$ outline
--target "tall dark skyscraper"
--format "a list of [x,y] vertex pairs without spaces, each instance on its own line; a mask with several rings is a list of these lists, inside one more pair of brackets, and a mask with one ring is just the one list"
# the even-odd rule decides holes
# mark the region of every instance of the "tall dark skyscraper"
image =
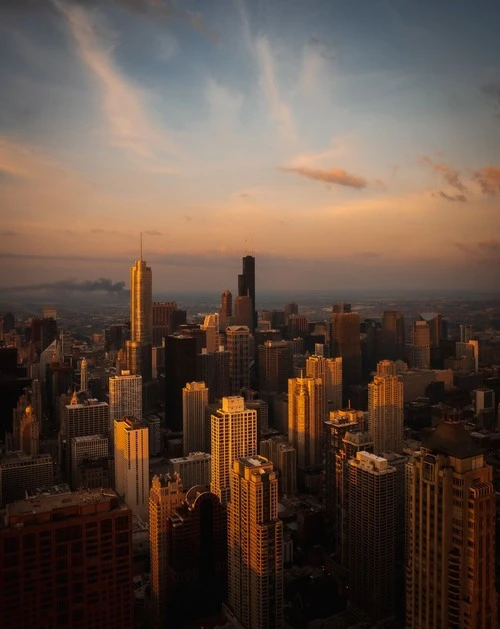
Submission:
[[196,338],[185,335],[170,335],[165,338],[165,391],[166,395],[165,402],[166,421],[167,427],[173,430],[178,431],[182,430],[182,390],[188,382],[196,381],[196,357],[197,353]]
[[405,347],[405,326],[404,317],[399,310],[387,310],[383,312],[381,325],[382,327],[382,347],[383,359],[396,360],[400,360],[404,359]]
[[243,297],[249,295],[252,301],[253,325],[252,334],[257,326],[257,315],[255,307],[255,257],[247,255],[242,258],[242,274],[238,275],[238,296]]

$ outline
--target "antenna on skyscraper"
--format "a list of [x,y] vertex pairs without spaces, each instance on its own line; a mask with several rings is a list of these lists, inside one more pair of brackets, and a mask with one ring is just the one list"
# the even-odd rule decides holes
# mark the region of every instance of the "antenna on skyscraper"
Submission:
[[247,240],[245,237],[244,251],[244,255],[246,258],[247,254]]
[[142,236],[142,232],[140,232],[140,261],[142,261],[143,255],[143,245]]

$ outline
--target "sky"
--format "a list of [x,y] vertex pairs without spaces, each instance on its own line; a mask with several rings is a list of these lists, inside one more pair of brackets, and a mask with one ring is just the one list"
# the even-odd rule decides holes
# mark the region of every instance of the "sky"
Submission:
[[45,285],[57,282],[84,282],[104,278],[129,285],[129,267],[139,255],[139,235],[142,231],[144,257],[152,267],[154,291],[234,289],[245,251],[256,256],[257,289],[498,289],[500,252],[500,4],[495,0],[115,0],[0,0],[0,288]]

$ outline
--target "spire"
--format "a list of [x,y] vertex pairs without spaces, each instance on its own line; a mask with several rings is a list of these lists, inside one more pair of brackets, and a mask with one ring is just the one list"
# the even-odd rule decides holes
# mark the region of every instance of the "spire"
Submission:
[[142,261],[143,257],[143,239],[142,232],[140,232],[140,261]]
[[70,405],[76,405],[79,403],[77,395],[76,388],[75,388],[73,392],[72,397],[70,403]]

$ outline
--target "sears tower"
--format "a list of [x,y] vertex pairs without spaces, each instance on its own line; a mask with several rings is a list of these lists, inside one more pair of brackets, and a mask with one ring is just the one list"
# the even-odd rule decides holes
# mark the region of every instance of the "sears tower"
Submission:
[[238,274],[238,297],[250,297],[252,306],[252,318],[253,328],[251,334],[257,327],[257,314],[255,306],[255,257],[249,255],[245,255],[242,260],[242,274]]

